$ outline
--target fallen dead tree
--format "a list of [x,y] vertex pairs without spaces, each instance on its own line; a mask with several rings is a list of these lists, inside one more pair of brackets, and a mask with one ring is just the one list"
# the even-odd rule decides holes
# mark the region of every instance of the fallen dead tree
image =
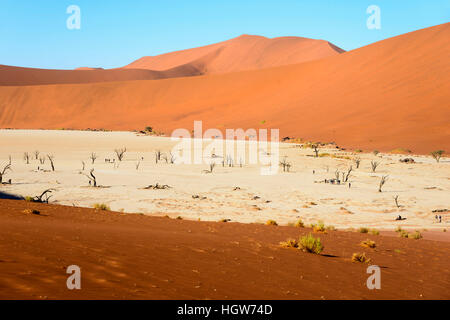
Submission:
[[47,189],[40,195],[33,197],[26,197],[25,200],[33,202],[42,203],[47,203],[48,205],[49,199],[54,195],[51,195],[49,194],[56,190],[53,189]]
[[142,189],[149,190],[149,189],[158,190],[168,189],[172,188],[168,185],[161,185],[158,183],[154,184],[156,185],[150,185],[146,187],[145,187]]

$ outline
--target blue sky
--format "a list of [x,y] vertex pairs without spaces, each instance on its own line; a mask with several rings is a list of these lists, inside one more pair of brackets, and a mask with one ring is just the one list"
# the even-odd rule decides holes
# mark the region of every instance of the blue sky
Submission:
[[[312,0],[308,1],[298,0],[226,0],[127,0],[0,0],[0,64],[57,69],[70,69],[82,66],[111,68],[123,66],[145,55],[152,55],[219,42],[244,34],[255,34],[269,37],[286,36],[299,36],[327,40],[346,50],[354,49],[393,36],[450,21],[450,0],[387,0],[340,0]],[[69,30],[66,26],[67,15],[66,10],[69,5],[78,5],[81,10],[81,30]],[[369,16],[366,12],[367,7],[374,4],[381,8],[381,30],[369,30],[366,26],[366,21]]]

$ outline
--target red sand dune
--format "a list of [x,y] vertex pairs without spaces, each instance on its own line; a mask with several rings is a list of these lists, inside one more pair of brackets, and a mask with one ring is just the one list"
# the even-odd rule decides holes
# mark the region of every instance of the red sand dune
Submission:
[[16,67],[0,65],[0,86],[20,86],[58,84],[72,84],[137,80],[154,80],[170,78],[196,76],[211,73],[236,71],[262,68],[308,61],[330,56],[343,52],[343,50],[325,41],[294,37],[288,37],[272,39],[256,36],[245,36],[204,47],[175,52],[153,57],[144,57],[123,68],[109,69],[82,67],[72,70],[52,70]]
[[265,68],[299,63],[332,56],[336,55],[345,51],[326,41],[295,37],[283,37],[271,39],[260,36],[242,35],[242,36],[226,41],[207,46],[174,52],[152,57],[144,57],[123,68],[147,69],[156,70],[164,70],[191,63],[202,65],[206,74],[224,73]]
[[[281,247],[278,242],[310,233],[309,228],[279,227],[249,224],[190,221],[97,211],[90,209],[39,204],[14,200],[0,200],[0,299],[450,299],[449,242],[405,239],[400,237],[378,236],[349,232],[331,231],[326,234],[318,234],[325,248],[321,256]],[[351,255],[356,252],[365,252],[372,263],[381,267],[381,290],[369,290],[366,285],[368,264],[351,263]],[[81,290],[67,290],[67,267],[75,264],[81,268]],[[376,249],[362,248],[360,242],[369,238],[376,242]],[[40,215],[23,213],[24,209],[40,210]]]
[[192,66],[181,66],[164,71],[160,71],[133,69],[110,69],[106,70],[99,68],[79,68],[75,70],[55,70],[27,68],[0,65],[0,86],[25,86],[38,85],[61,84],[71,84],[92,83],[118,81],[141,80],[153,80],[177,77],[186,77],[204,74]]
[[203,120],[204,127],[229,128],[256,128],[265,120],[265,127],[280,128],[280,135],[300,137],[309,140],[334,141],[343,146],[372,150],[388,151],[397,148],[406,148],[418,153],[426,153],[435,149],[450,150],[450,128],[448,124],[450,117],[450,67],[448,60],[450,49],[450,23],[448,23],[395,37],[355,50],[323,59],[298,64],[251,71],[152,81],[133,81],[83,85],[56,85],[25,87],[0,87],[0,126],[16,128],[71,128],[140,129],[147,125],[168,133],[175,128],[192,128],[193,120]]

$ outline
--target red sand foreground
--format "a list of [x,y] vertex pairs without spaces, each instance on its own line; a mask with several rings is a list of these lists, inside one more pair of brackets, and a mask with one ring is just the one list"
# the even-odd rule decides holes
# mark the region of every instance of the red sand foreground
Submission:
[[[367,235],[354,232],[332,231],[319,235],[326,247],[321,256],[280,247],[279,242],[291,237],[295,238],[312,231],[308,229],[250,224],[200,222],[171,219],[32,203],[14,200],[0,200],[0,299],[450,299],[450,243],[446,241],[417,240],[386,236]],[[354,252],[363,252],[381,267],[381,290],[370,290],[366,288],[367,264],[352,263],[350,258]],[[70,265],[81,266],[82,290],[69,291],[66,287],[66,268]],[[363,248],[358,244],[367,238],[374,240],[378,246],[374,249]],[[25,208],[40,210],[40,215],[24,213]]]

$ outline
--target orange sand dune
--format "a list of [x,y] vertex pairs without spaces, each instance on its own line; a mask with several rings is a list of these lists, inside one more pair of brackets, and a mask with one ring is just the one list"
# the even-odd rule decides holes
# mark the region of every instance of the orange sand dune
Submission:
[[406,148],[418,153],[425,153],[435,149],[450,150],[450,129],[448,125],[450,117],[450,67],[448,60],[450,49],[450,22],[385,40],[356,50],[324,59],[299,64],[252,71],[153,81],[133,81],[84,85],[59,85],[24,87],[0,87],[0,126],[19,128],[77,128],[139,129],[149,125],[168,133],[175,128],[192,128],[193,120],[203,120],[204,127],[229,128],[256,128],[265,120],[264,126],[281,129],[280,136],[295,136],[310,140],[334,141],[343,146],[382,151],[397,148]]
[[256,36],[242,36],[234,39],[208,46],[170,53],[154,57],[144,57],[124,68],[106,70],[101,68],[80,67],[74,70],[51,70],[15,67],[0,65],[0,86],[44,85],[53,84],[71,84],[138,80],[154,80],[170,78],[195,76],[212,73],[236,71],[262,68],[301,62],[323,58],[343,52],[343,50],[325,41],[294,37],[288,37],[272,39]]
[[61,84],[71,84],[90,83],[116,81],[143,80],[152,80],[176,77],[185,77],[204,74],[192,66],[181,66],[164,71],[160,71],[133,69],[112,69],[106,70],[99,68],[87,68],[83,67],[75,70],[53,70],[15,67],[11,66],[0,65],[0,86],[21,86],[38,85]]
[[[125,214],[68,206],[47,205],[14,200],[0,200],[0,218],[1,223],[0,244],[0,299],[29,299],[33,300],[78,299],[193,299],[201,300],[220,299],[284,299],[288,300],[311,299],[450,299],[449,242],[422,239],[416,240],[381,235],[377,236],[352,232],[333,231],[313,235],[324,243],[324,251],[320,256],[291,248],[282,248],[279,243],[288,239],[296,239],[313,231],[309,228],[179,220],[134,214]],[[355,252],[364,252],[373,263],[381,267],[381,290],[369,290],[366,285],[368,264],[352,263],[351,258]],[[67,290],[67,266],[74,264],[81,268],[83,290]],[[367,239],[376,242],[376,249],[362,248],[359,243]],[[39,210],[39,215],[23,212],[27,210]]]
[[151,69],[152,70],[164,70],[191,63],[196,63],[203,62],[205,73],[210,74],[223,73],[258,69],[299,63],[318,59],[336,55],[345,51],[326,41],[295,37],[283,37],[271,39],[260,36],[242,35],[242,36],[226,41],[202,47],[179,51],[152,57],[144,57],[123,68]]

